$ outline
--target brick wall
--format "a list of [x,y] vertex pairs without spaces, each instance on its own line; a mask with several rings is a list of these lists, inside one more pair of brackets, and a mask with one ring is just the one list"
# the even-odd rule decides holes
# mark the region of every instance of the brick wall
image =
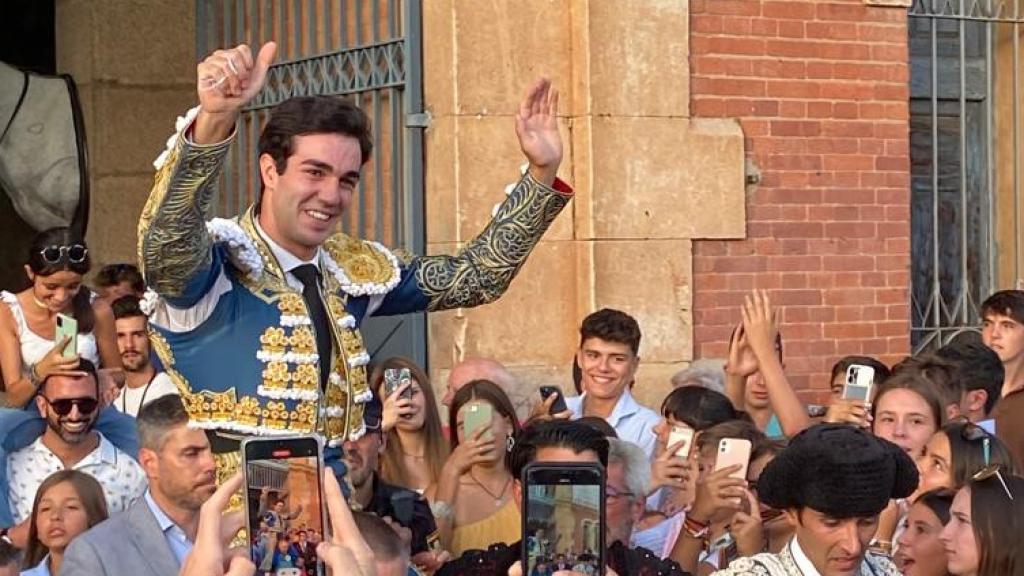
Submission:
[[694,357],[725,357],[730,331],[739,318],[738,306],[750,288],[765,288],[782,308],[787,374],[807,399],[820,398],[832,363],[845,354],[869,354],[892,363],[909,349],[909,198],[907,9],[866,6],[862,0],[691,0],[691,112],[694,117],[736,117],[743,126],[748,158],[761,170],[762,180],[747,196],[747,239],[739,241],[705,240],[694,242]]

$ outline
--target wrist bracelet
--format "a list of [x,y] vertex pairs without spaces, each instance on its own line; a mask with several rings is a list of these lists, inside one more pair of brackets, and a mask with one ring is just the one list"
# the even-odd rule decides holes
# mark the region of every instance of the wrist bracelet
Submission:
[[683,531],[692,538],[699,540],[704,540],[707,538],[709,531],[709,524],[705,524],[695,520],[688,516],[683,519]]
[[451,520],[454,516],[454,512],[449,503],[439,500],[431,503],[430,508],[432,515],[439,520]]

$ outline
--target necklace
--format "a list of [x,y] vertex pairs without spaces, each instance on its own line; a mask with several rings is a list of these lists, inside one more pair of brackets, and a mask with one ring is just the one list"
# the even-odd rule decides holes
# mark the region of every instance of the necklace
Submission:
[[468,474],[475,484],[476,484],[493,499],[496,507],[501,507],[504,496],[512,479],[510,475],[504,483],[501,490],[498,494],[495,494],[476,478],[471,470]]
[[31,297],[33,302],[33,303],[38,307],[45,310],[48,310],[49,306],[45,303],[41,301],[40,301],[33,293]]
[[417,460],[425,460],[427,455],[423,454],[416,454],[408,452],[404,450],[402,450],[403,455]]

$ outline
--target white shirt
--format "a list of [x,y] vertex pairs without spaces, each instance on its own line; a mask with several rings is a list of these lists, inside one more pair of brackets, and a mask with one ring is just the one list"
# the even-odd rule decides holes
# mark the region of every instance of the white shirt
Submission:
[[796,537],[794,535],[789,544],[790,552],[795,562],[803,575],[804,576],[820,576],[820,574],[813,564],[803,551],[798,542]]
[[137,417],[141,408],[156,399],[165,396],[179,394],[177,387],[165,372],[157,372],[149,382],[142,386],[136,388],[124,387],[113,403],[114,407],[121,412]]
[[[615,429],[619,439],[635,443],[643,449],[649,460],[653,459],[656,443],[656,437],[652,429],[662,420],[658,413],[636,402],[627,388],[620,397],[611,413],[605,420]],[[568,408],[573,414],[571,419],[580,419],[583,415],[583,405],[586,393],[580,396],[564,398]]]
[[[97,480],[104,490],[110,515],[123,511],[134,499],[143,494],[147,486],[147,479],[138,463],[96,432],[99,437],[98,447],[71,468],[90,474]],[[25,448],[10,453],[6,458],[9,500],[15,522],[20,523],[31,515],[34,498],[39,487],[46,478],[53,473],[65,469],[63,462],[44,444],[41,437]]]
[[302,265],[309,264],[314,265],[323,275],[323,271],[320,265],[320,248],[318,248],[316,253],[311,260],[306,261],[299,258],[279,245],[267,235],[260,225],[257,218],[255,221],[255,227],[259,235],[266,243],[285,276],[286,283],[292,288],[301,293],[304,288],[302,283],[291,271]]

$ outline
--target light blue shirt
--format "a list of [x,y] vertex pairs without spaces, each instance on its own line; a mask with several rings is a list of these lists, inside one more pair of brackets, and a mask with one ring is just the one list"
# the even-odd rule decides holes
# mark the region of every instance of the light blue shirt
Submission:
[[146,502],[150,510],[156,519],[160,528],[171,551],[180,566],[193,547],[193,543],[189,541],[184,531],[167,516],[153,499],[149,490],[146,490],[144,497]]
[[47,554],[39,564],[29,569],[20,572],[20,576],[51,576],[48,566],[49,557]]
[[[627,388],[620,397],[611,413],[605,420],[615,429],[619,439],[637,444],[643,449],[649,460],[653,459],[656,443],[656,438],[653,429],[661,420],[661,416],[656,412],[638,403]],[[580,419],[583,415],[583,403],[587,393],[580,396],[565,398],[566,405],[573,414],[571,419]]]

